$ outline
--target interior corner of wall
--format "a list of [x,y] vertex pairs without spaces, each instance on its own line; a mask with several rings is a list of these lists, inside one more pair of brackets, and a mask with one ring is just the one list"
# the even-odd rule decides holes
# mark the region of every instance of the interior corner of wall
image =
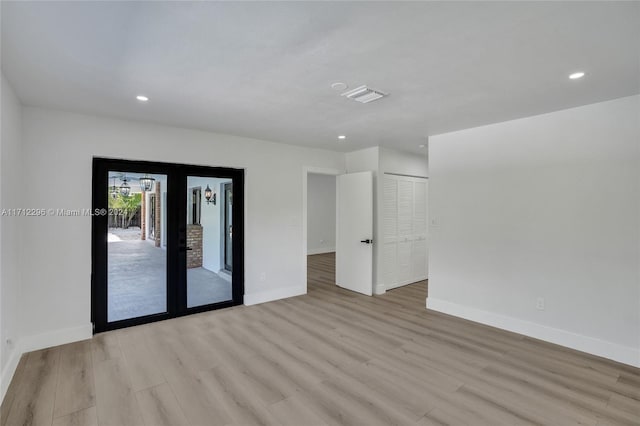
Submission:
[[0,373],[0,403],[2,402],[6,393],[17,368],[20,359],[24,352],[22,349],[20,339],[14,343],[13,349],[7,354],[8,360],[5,364]]

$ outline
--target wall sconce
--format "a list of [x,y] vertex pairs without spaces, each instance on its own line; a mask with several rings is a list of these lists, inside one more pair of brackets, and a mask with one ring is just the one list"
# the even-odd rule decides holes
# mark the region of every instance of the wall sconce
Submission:
[[207,204],[213,203],[213,205],[216,205],[216,193],[212,191],[208,184],[204,192],[205,198]]

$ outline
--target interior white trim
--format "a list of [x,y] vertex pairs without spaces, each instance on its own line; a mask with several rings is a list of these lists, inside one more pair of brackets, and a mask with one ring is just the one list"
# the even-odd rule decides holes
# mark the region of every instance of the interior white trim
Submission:
[[297,286],[277,289],[250,294],[244,294],[244,305],[248,306],[272,301],[292,297],[303,295],[307,293],[306,284],[303,286]]
[[93,325],[90,323],[86,325],[56,330],[36,335],[22,337],[15,343],[15,347],[10,356],[9,360],[2,372],[0,379],[0,401],[3,400],[9,385],[15,373],[19,360],[24,353],[74,342],[92,338],[93,334]]
[[318,254],[331,253],[336,251],[335,247],[321,247],[323,248],[308,249],[307,251],[307,255],[313,255]]
[[421,281],[428,280],[428,278],[426,275],[416,279],[414,278],[403,281],[389,285],[389,284],[386,285],[386,289],[389,290],[397,288],[416,283]]
[[374,286],[374,294],[379,295],[386,293],[386,286],[383,284],[378,284]]
[[640,351],[631,347],[627,347],[610,342],[560,329],[549,327],[507,316],[481,310],[434,298],[428,297],[426,301],[426,308],[472,321],[506,330],[574,349],[636,367],[640,367]]
[[382,174],[387,175],[405,177],[409,177],[419,179],[429,179],[429,177],[427,176],[423,176],[407,174],[390,172],[385,172]]
[[11,381],[14,375],[23,352],[20,347],[19,343],[18,341],[14,349],[10,354],[9,359],[1,373],[0,380],[0,403],[3,401]]
[[23,353],[65,344],[92,338],[93,334],[93,327],[91,323],[85,325],[56,330],[36,335],[28,336],[23,337],[20,341],[20,346]]

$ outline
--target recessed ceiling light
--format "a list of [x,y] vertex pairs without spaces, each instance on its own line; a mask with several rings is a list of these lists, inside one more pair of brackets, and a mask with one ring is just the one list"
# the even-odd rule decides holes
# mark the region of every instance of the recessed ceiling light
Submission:
[[340,135],[339,134],[338,139],[342,140],[346,139],[346,136],[344,135]]
[[419,148],[424,148],[427,146],[425,144],[421,144],[420,143]]
[[146,102],[150,99],[146,96],[142,95],[138,95],[137,94],[136,99],[142,102]]
[[582,78],[585,74],[584,72],[576,72],[569,75],[570,80],[571,79],[578,79]]
[[335,82],[331,84],[331,88],[335,90],[339,90],[342,91],[346,89],[348,87],[346,83],[340,82]]

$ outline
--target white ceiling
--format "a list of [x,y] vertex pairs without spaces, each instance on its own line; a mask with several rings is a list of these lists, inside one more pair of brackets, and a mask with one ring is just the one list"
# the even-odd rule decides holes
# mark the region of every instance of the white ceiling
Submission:
[[[419,152],[418,145],[431,135],[640,93],[640,2],[410,2],[285,2],[69,2],[2,2],[2,69],[24,104],[148,121],[295,144],[344,151],[379,145]],[[386,98],[366,105],[347,100],[329,87],[338,80],[354,88],[364,83],[391,94]],[[582,80],[571,81],[566,75],[579,69],[588,73]],[[135,100],[137,94],[146,94],[151,100],[146,105]],[[338,134],[347,134],[346,142],[337,141]]]

